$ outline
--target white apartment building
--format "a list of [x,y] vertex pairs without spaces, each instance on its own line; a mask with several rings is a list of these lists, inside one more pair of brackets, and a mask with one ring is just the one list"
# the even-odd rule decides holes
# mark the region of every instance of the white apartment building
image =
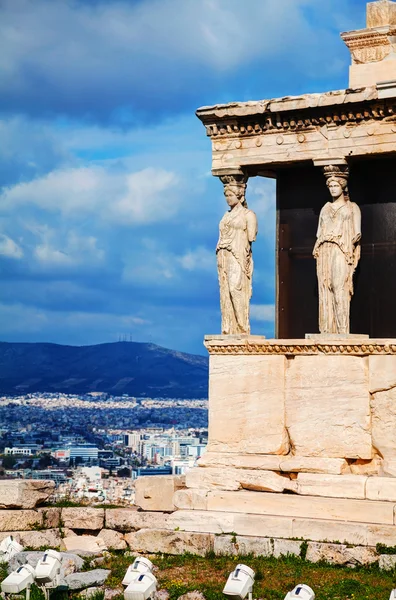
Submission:
[[22,456],[34,456],[38,453],[42,446],[30,445],[21,445],[17,447],[5,447],[4,453],[5,455]]
[[139,451],[140,444],[141,440],[141,434],[137,433],[126,433],[124,437],[124,442],[126,446],[131,448],[134,451]]

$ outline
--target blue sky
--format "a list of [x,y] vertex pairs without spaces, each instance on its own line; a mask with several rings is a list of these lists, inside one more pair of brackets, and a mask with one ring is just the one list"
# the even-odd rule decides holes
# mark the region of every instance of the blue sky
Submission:
[[[115,341],[123,334],[179,350],[204,354],[203,335],[220,331],[215,249],[219,221],[226,208],[220,182],[211,176],[211,148],[204,129],[193,112],[202,105],[267,98],[347,87],[350,58],[338,32],[365,27],[365,0],[0,0],[0,35],[2,42],[0,67],[0,265],[2,280],[0,296],[0,339],[7,341],[47,341],[79,345]],[[252,307],[252,333],[273,336],[275,202],[273,181],[253,179],[248,186],[248,203],[258,216],[260,235],[254,247],[255,268]]]

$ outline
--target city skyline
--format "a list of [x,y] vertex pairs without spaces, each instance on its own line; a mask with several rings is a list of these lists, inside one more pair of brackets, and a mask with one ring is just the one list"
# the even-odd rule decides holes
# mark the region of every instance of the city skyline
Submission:
[[[23,0],[18,3],[7,0],[2,5],[1,31],[4,42],[1,72],[0,129],[3,141],[0,151],[0,266],[3,276],[0,319],[2,341],[41,341],[80,345],[117,341],[121,333],[132,334],[134,341],[146,341],[182,351],[203,354],[202,335],[221,331],[215,253],[219,221],[226,208],[221,183],[210,175],[210,142],[193,111],[203,105],[346,88],[350,55],[338,32],[365,26],[365,0],[281,0],[252,0],[245,6],[235,0],[205,0],[202,4],[189,0],[75,0]],[[255,277],[252,304],[252,332],[272,336],[274,332],[275,188],[272,179],[250,180],[246,198],[259,217],[259,237],[254,247]]]

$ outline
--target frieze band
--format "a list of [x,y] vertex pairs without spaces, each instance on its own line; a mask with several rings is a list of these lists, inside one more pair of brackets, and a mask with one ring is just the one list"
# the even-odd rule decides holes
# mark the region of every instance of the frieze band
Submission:
[[356,344],[336,343],[320,344],[316,343],[298,344],[225,344],[212,344],[206,341],[205,345],[209,353],[213,355],[223,354],[240,355],[257,355],[261,354],[272,355],[311,355],[324,354],[364,356],[369,355],[396,355],[396,339],[393,343],[362,343]]

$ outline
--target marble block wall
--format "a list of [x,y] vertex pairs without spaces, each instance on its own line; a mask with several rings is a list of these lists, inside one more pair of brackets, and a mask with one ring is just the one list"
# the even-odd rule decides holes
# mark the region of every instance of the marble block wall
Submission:
[[209,407],[209,434],[208,457],[226,455],[234,456],[263,455],[293,459],[342,459],[353,465],[370,466],[377,473],[381,469],[389,476],[396,476],[396,340],[340,340],[323,345],[313,340],[269,340],[256,336],[234,338],[230,336],[213,336],[205,339],[210,355]]
[[211,450],[233,452],[267,454],[286,454],[290,451],[285,419],[285,377],[287,361],[285,356],[237,356],[211,356],[209,381],[210,413],[209,421],[210,425],[209,437]]

